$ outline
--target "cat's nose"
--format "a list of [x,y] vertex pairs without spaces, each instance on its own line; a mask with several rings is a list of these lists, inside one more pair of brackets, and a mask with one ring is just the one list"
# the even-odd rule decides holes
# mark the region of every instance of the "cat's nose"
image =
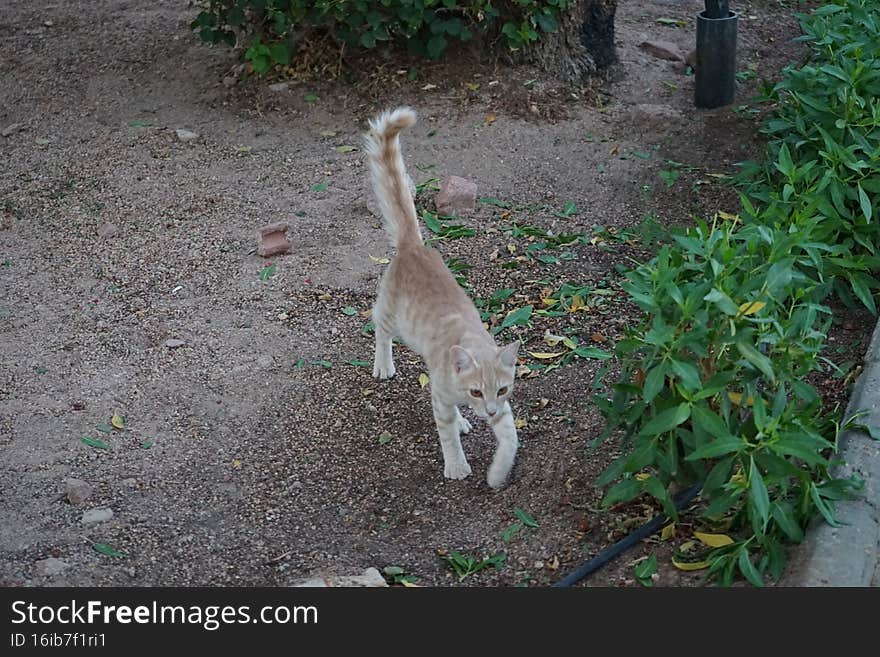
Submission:
[[491,406],[493,407],[487,407],[486,409],[487,413],[490,417],[494,417],[497,413],[497,407]]

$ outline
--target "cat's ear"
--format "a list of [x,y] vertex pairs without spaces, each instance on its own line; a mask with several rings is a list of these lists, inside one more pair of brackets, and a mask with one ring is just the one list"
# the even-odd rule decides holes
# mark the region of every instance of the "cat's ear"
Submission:
[[501,349],[498,353],[498,357],[500,361],[504,366],[511,367],[515,366],[517,362],[518,351],[520,346],[520,341],[515,341]]
[[450,348],[450,361],[453,367],[453,370],[458,374],[466,371],[476,366],[476,362],[470,352],[458,345],[455,345]]

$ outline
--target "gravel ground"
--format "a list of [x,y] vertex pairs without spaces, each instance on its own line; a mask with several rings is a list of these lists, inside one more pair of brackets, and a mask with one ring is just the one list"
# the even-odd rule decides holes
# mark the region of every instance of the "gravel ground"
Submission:
[[[365,171],[357,147],[367,118],[385,107],[408,102],[422,119],[404,138],[405,156],[416,184],[455,173],[476,181],[481,194],[522,208],[512,212],[485,203],[463,221],[479,234],[437,247],[473,266],[465,275],[478,298],[504,287],[517,289],[495,318],[565,282],[597,288],[586,312],[512,331],[539,352],[543,330],[567,331],[609,349],[636,315],[619,292],[617,267],[645,254],[638,244],[599,230],[636,231],[646,211],[671,224],[736,206],[734,194],[711,177],[760,152],[755,122],[744,112],[692,109],[693,77],[637,48],[645,37],[672,41],[688,52],[700,1],[621,1],[616,26],[621,64],[610,82],[593,90],[564,90],[534,71],[480,63],[423,65],[415,82],[398,73],[395,61],[369,60],[377,73],[354,84],[293,75],[282,88],[236,77],[236,53],[203,46],[187,27],[196,12],[184,2],[103,0],[51,4],[6,0],[0,12],[0,336],[0,583],[7,585],[285,585],[313,573],[347,573],[396,565],[415,575],[420,585],[459,584],[440,556],[454,550],[480,557],[505,553],[506,563],[463,580],[466,585],[548,584],[655,511],[638,503],[613,513],[600,512],[593,482],[619,447],[585,448],[603,427],[588,388],[601,363],[586,360],[519,383],[513,407],[522,421],[520,457],[509,486],[495,495],[483,481],[494,444],[482,424],[464,442],[475,476],[446,483],[419,359],[398,347],[396,380],[375,383],[368,368],[344,362],[371,359],[371,337],[362,331],[384,257],[392,256],[376,219],[365,208]],[[775,2],[741,3],[740,68],[771,77],[796,56],[794,19]],[[529,241],[509,235],[511,222],[601,237],[558,264],[519,260]],[[267,259],[256,256],[256,228],[279,220],[290,224],[291,254]],[[592,578],[592,585],[633,585],[631,560],[657,546],[644,545]],[[680,574],[661,558],[660,584],[700,585],[700,577]],[[65,479],[87,481],[93,492],[78,505],[65,500]],[[658,175],[669,159],[686,165],[668,190]],[[504,536],[523,508],[541,525]],[[737,92],[745,104],[756,84],[749,81]],[[106,427],[115,413],[124,418],[124,430]],[[108,450],[83,444],[82,436],[102,440]],[[861,332],[847,338],[859,359]],[[556,216],[570,200],[577,208],[569,217]],[[685,26],[656,23],[672,16]],[[125,556],[100,554],[107,545]],[[419,201],[430,204],[430,184]]]

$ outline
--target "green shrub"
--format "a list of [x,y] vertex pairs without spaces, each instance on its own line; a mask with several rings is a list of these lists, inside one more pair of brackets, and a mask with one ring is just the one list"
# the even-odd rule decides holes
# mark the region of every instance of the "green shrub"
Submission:
[[880,224],[877,220],[880,213],[880,10],[874,0],[842,0],[818,8],[810,16],[801,16],[801,26],[811,50],[810,63],[799,68],[786,67],[782,80],[773,87],[768,97],[778,103],[775,114],[763,131],[771,137],[766,162],[748,165],[739,181],[755,203],[807,206],[821,219],[822,229],[816,234],[817,240],[837,246],[839,251],[830,262],[827,273],[843,301],[853,303],[851,293],[873,312],[877,312],[871,293],[880,288],[880,282],[870,274],[880,268]]
[[620,431],[632,447],[603,473],[597,484],[613,484],[603,500],[608,506],[646,494],[658,499],[670,516],[677,517],[669,491],[676,485],[700,482],[705,525],[730,533],[733,541],[711,551],[709,572],[727,584],[739,573],[758,586],[767,573],[778,579],[785,561],[784,541],[800,542],[807,524],[817,514],[836,524],[834,501],[851,497],[862,483],[857,477],[842,480],[831,475],[841,423],[828,416],[817,391],[808,381],[811,373],[822,368],[822,351],[832,314],[823,302],[833,290],[849,304],[856,300],[876,312],[880,200],[880,6],[869,0],[839,0],[801,18],[805,39],[811,43],[813,61],[798,69],[788,67],[770,95],[779,105],[765,130],[771,137],[765,162],[746,166],[737,181],[743,191],[741,215],[671,233],[675,245],[663,247],[655,258],[629,272],[624,289],[646,315],[616,347],[622,371],[610,398],[596,398],[608,425],[604,436]]
[[508,48],[515,50],[537,41],[541,32],[556,32],[558,15],[567,7],[567,0],[471,0],[209,0],[206,7],[191,24],[206,42],[235,45],[242,37],[248,45],[246,56],[256,72],[264,72],[274,64],[288,65],[299,43],[313,35],[328,35],[338,42],[350,47],[372,49],[382,42],[399,41],[415,53],[436,59],[444,53],[452,40],[467,42],[475,35],[500,35]]

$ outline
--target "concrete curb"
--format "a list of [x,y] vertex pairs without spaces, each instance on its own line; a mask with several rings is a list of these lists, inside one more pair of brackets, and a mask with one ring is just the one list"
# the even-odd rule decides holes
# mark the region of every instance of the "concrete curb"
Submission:
[[[856,587],[880,586],[880,441],[873,440],[861,432],[848,431],[841,434],[839,456],[846,464],[835,469],[836,476],[847,477],[856,472],[865,481],[864,487],[858,500],[837,502],[838,519],[844,524],[839,527],[833,527],[820,520],[809,528],[803,547],[803,560],[791,583],[796,586],[813,586]],[[864,360],[864,369],[855,386],[846,411],[846,419],[858,411],[869,411],[859,422],[880,427],[880,322],[877,323]]]

